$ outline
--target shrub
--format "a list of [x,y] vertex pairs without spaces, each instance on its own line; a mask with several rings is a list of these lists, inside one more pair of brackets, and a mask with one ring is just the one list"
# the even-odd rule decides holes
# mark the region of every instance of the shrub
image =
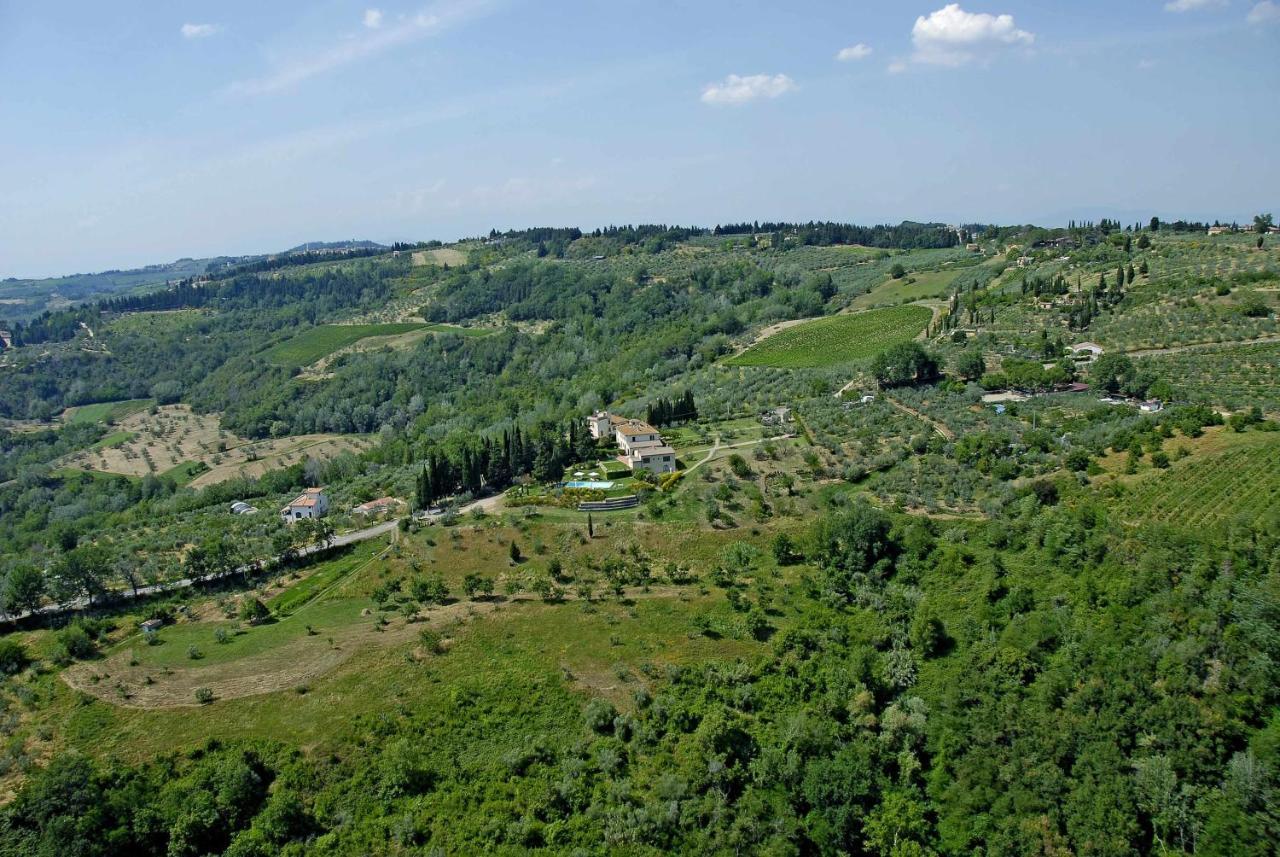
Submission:
[[0,672],[10,675],[20,672],[31,662],[27,652],[20,642],[10,637],[0,638]]
[[86,659],[94,657],[98,651],[96,639],[86,629],[81,623],[77,622],[69,625],[57,633],[55,639],[59,655],[62,660]]
[[188,646],[186,653],[188,659],[196,660],[201,659],[203,655],[199,648],[193,644]]
[[270,611],[267,607],[260,599],[254,598],[247,598],[242,601],[239,611],[239,616],[241,620],[256,624],[266,619],[270,616]]
[[606,734],[612,731],[615,719],[618,713],[612,704],[604,700],[597,699],[590,702],[584,709],[584,721],[587,727],[594,732],[601,734]]
[[194,694],[196,701],[202,705],[211,703],[214,699],[214,695],[211,689],[207,687],[200,687],[195,690]]

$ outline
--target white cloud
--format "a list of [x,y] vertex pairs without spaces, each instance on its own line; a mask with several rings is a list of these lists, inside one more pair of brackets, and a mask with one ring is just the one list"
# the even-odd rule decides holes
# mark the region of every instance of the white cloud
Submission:
[[218,33],[221,29],[220,25],[204,23],[205,24],[184,23],[180,29],[181,35],[187,39],[197,39],[209,37]]
[[1157,66],[1157,62],[1154,59],[1144,58],[1137,62],[1136,67],[1139,70],[1152,70]]
[[1227,0],[1171,0],[1165,4],[1164,9],[1170,12],[1181,13],[1223,6],[1226,5]]
[[887,70],[890,74],[901,74],[907,70],[907,63],[901,59],[895,59],[888,65]]
[[373,29],[377,29],[381,27],[383,20],[383,12],[375,8],[370,8],[365,10],[363,17],[363,23],[366,28]]
[[797,88],[795,82],[785,74],[768,75],[764,74],[741,76],[732,73],[722,81],[705,85],[701,98],[704,103],[715,105],[736,105],[762,98],[774,99]]
[[1034,34],[1016,27],[1013,16],[1008,14],[995,15],[965,12],[958,3],[952,3],[930,14],[918,17],[912,31],[912,38],[915,49],[912,59],[919,63],[950,66],[960,66],[973,60],[988,57],[995,51],[1010,47],[1029,46],[1034,42]]
[[1248,24],[1259,25],[1270,23],[1280,22],[1280,4],[1271,0],[1263,0],[1253,7],[1248,14],[1247,18]]
[[840,50],[836,56],[837,60],[843,62],[858,61],[870,56],[873,51],[871,47],[863,43],[859,43],[852,46],[846,47]]
[[382,53],[387,50],[437,34],[477,14],[489,5],[488,0],[444,0],[390,26],[381,26],[355,38],[344,39],[326,50],[313,51],[265,76],[236,82],[228,88],[228,93],[242,95],[267,95],[289,90],[311,78]]

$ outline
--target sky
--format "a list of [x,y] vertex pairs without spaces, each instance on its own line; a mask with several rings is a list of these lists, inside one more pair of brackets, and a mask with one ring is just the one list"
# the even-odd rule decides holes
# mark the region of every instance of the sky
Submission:
[[0,277],[58,275],[208,256],[271,252],[316,239],[444,240],[533,225],[698,224],[750,220],[928,221],[1063,224],[1073,218],[1250,220],[1255,213],[1280,209],[1280,91],[1275,76],[1280,49],[1280,0],[1006,0],[842,2],[503,0],[253,2],[0,0]]

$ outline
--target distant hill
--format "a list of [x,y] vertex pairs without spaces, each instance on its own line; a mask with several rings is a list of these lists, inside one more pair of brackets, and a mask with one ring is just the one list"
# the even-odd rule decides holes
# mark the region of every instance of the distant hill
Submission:
[[310,242],[298,245],[285,251],[286,254],[298,253],[312,251],[326,251],[350,249],[391,249],[385,245],[367,240],[350,240],[348,241],[318,242]]
[[164,286],[170,282],[204,274],[223,268],[256,260],[261,256],[219,257],[200,259],[183,258],[170,263],[149,265],[138,269],[117,270],[39,279],[23,279],[11,278],[0,281],[0,319],[7,322],[26,321],[47,310],[61,309],[88,301],[130,292],[141,292]]
[[348,250],[374,250],[389,249],[378,243],[366,240],[343,240],[327,242],[307,242],[277,254],[214,257],[201,259],[183,258],[170,263],[149,265],[138,269],[117,270],[39,279],[8,278],[0,281],[0,329],[9,323],[29,321],[47,310],[63,309],[90,301],[130,293],[140,293],[162,287],[175,281],[217,272],[226,268],[253,263],[275,256]]

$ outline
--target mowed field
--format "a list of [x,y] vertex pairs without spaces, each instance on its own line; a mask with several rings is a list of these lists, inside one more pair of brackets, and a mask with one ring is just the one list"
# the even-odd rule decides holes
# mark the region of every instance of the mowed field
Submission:
[[465,252],[454,248],[438,248],[427,251],[418,251],[413,253],[412,259],[414,266],[420,266],[432,263],[440,265],[460,266],[467,262],[467,256]]
[[342,452],[362,450],[367,443],[365,439],[353,436],[319,434],[251,441],[220,428],[218,416],[197,414],[185,405],[159,407],[154,415],[145,410],[133,413],[117,422],[117,431],[92,448],[66,457],[60,463],[63,467],[140,477],[149,473],[174,476],[179,482],[201,487],[243,475],[251,477],[313,457],[322,459],[331,458]]
[[868,358],[888,346],[913,339],[925,328],[933,315],[927,307],[907,305],[823,318],[781,330],[726,361],[728,365],[786,368],[814,368],[835,365]]
[[272,363],[288,366],[307,366],[332,353],[368,337],[398,335],[425,328],[426,324],[409,322],[397,323],[337,325],[319,325],[278,344],[267,351],[264,356]]
[[[1120,516],[1129,521],[1155,521],[1186,528],[1212,527],[1236,520],[1255,521],[1263,515],[1280,509],[1280,432],[1247,431],[1241,435],[1223,427],[1205,435],[1191,456],[1172,463],[1168,469],[1144,472],[1117,500]],[[1172,452],[1179,446],[1197,445],[1195,441],[1176,440],[1166,443],[1166,453]]]
[[912,273],[901,279],[890,279],[854,300],[852,306],[857,309],[896,304],[906,301],[945,297],[949,292],[950,285],[960,273],[959,269],[928,272]]

